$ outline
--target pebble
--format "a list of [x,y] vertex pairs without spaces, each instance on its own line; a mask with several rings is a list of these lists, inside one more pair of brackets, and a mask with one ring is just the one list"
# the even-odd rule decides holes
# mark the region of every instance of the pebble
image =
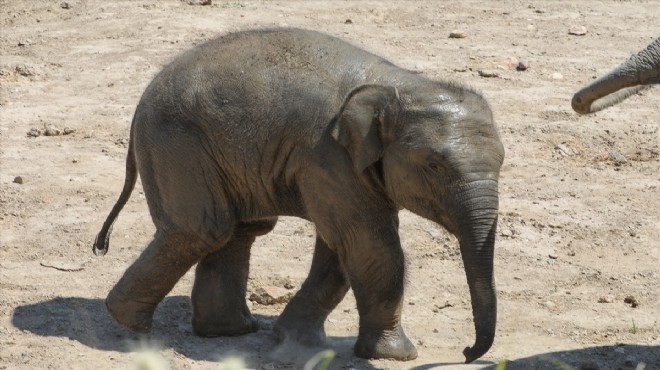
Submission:
[[516,67],[516,70],[520,71],[524,71],[528,69],[529,67],[529,62],[525,59],[520,59]]
[[556,153],[562,156],[571,156],[575,155],[574,151],[565,145],[563,144],[557,144],[554,149]]
[[467,36],[466,32],[465,32],[461,30],[454,30],[450,32],[449,37],[450,38],[466,38]]
[[626,157],[622,154],[618,152],[610,152],[609,154],[609,158],[617,164],[622,164],[627,163],[627,161]]
[[478,74],[483,77],[488,77],[486,78],[495,77],[499,77],[499,73],[497,71],[493,70],[481,69],[483,70],[478,70]]
[[61,130],[49,125],[44,131],[44,135],[47,136],[59,136],[62,132]]
[[350,19],[346,19],[344,22],[344,24],[353,24],[353,21]]
[[502,228],[500,231],[500,235],[505,237],[509,237],[513,236],[513,232],[508,228]]
[[561,80],[563,79],[563,75],[561,73],[557,72],[553,73],[552,73],[550,77],[554,80]]
[[16,176],[13,181],[13,182],[19,184],[23,184],[24,182],[24,178],[23,180],[22,176]]
[[586,35],[587,31],[586,27],[582,26],[575,26],[573,27],[568,30],[569,35],[582,36]]
[[634,296],[626,296],[623,302],[631,305],[631,307],[635,308],[639,306],[639,303]]
[[264,305],[271,305],[288,302],[293,295],[293,293],[289,291],[284,288],[273,286],[264,286],[256,289],[254,293],[250,296],[249,300]]
[[35,69],[32,67],[26,64],[19,64],[15,66],[15,71],[19,74],[23,76],[28,77],[36,75]]
[[598,299],[598,303],[610,303],[614,302],[614,297],[611,295],[608,295],[601,297]]
[[38,129],[34,128],[32,128],[27,132],[27,136],[30,137],[37,137],[41,135],[42,133],[42,131]]

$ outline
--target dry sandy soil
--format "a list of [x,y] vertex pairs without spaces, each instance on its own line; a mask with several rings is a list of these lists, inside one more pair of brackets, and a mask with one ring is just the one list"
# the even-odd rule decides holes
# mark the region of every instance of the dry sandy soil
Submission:
[[[0,369],[109,369],[134,367],[143,348],[156,348],[172,369],[218,369],[220,359],[240,354],[250,369],[297,369],[316,351],[276,345],[271,327],[284,306],[250,303],[263,329],[242,337],[202,339],[192,335],[190,299],[192,273],[187,274],[157,309],[153,333],[143,338],[123,330],[108,316],[103,301],[109,290],[150,239],[153,229],[140,184],[114,227],[112,248],[106,257],[93,257],[90,245],[123,185],[127,136],[132,113],[143,89],[162,65],[183,50],[226,32],[273,26],[293,26],[321,30],[354,43],[428,77],[458,81],[479,89],[492,104],[507,153],[501,177],[501,210],[495,263],[500,314],[495,345],[481,360],[463,366],[462,348],[473,343],[474,332],[469,297],[456,240],[437,225],[403,211],[401,232],[409,270],[403,324],[419,351],[419,358],[408,363],[355,359],[351,348],[358,330],[355,303],[350,293],[327,321],[328,347],[336,351],[333,369],[494,369],[499,360],[508,359],[507,369],[553,369],[561,361],[580,369],[634,369],[639,363],[660,370],[660,89],[650,89],[610,109],[588,116],[579,116],[570,109],[570,97],[581,85],[604,73],[660,35],[660,3],[648,1],[460,1],[220,1],[201,6],[198,1],[29,1],[1,0],[0,5],[0,141]],[[284,218],[272,233],[259,239],[253,249],[250,290],[265,286],[301,285],[310,266],[314,227],[300,219]],[[51,126],[62,131],[59,136],[29,136],[28,131]],[[464,30],[467,38],[447,38],[451,30]],[[497,72],[498,77],[484,78],[478,72],[481,68]],[[569,35],[570,28],[585,26],[586,35]],[[519,58],[529,63],[527,71],[515,70]]]

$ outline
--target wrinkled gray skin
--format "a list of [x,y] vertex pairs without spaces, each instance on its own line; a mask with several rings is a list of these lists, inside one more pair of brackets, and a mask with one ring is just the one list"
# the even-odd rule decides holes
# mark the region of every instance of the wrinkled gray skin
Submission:
[[216,39],[181,55],[160,72],[146,90],[136,110],[130,136],[125,185],[93,248],[98,255],[107,252],[110,227],[131,193],[139,170],[148,205],[157,230],[154,238],[109,294],[105,303],[111,315],[124,326],[137,332],[149,332],[155,307],[189,268],[198,262],[192,295],[194,332],[201,336],[239,335],[258,329],[245,301],[250,248],[256,237],[272,230],[279,215],[298,216],[314,222],[318,234],[310,275],[279,317],[274,330],[280,340],[289,339],[316,346],[325,340],[324,321],[352,286],[360,318],[355,354],[367,358],[414,359],[418,353],[401,326],[405,263],[398,233],[398,211],[404,207],[443,226],[458,237],[469,285],[476,331],[476,343],[464,351],[467,363],[479,358],[492,346],[496,323],[496,300],[493,275],[493,254],[498,211],[498,176],[504,153],[488,104],[478,93],[460,86],[428,80],[340,40],[315,32],[292,29],[281,29],[238,33]]
[[613,105],[638,92],[652,85],[660,83],[660,37],[644,49],[632,56],[625,62],[606,75],[579,90],[574,96],[571,103],[572,107],[577,113],[586,114],[595,112]]

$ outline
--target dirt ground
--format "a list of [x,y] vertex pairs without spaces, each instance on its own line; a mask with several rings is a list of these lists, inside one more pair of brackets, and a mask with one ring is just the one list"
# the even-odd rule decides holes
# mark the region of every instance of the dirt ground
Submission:
[[[190,299],[192,273],[187,274],[158,308],[152,334],[143,337],[125,331],[108,316],[103,301],[108,291],[145,246],[154,231],[140,184],[115,225],[111,249],[106,257],[93,257],[91,243],[122,188],[128,131],[134,108],[144,88],[161,66],[181,51],[229,31],[278,26],[310,28],[341,37],[429,77],[457,81],[479,89],[491,103],[507,153],[500,184],[500,219],[495,263],[500,310],[494,347],[476,363],[463,365],[462,349],[475,341],[469,295],[456,240],[437,225],[404,211],[401,216],[401,234],[407,259],[408,279],[403,317],[405,330],[418,349],[420,358],[409,362],[359,360],[351,354],[358,324],[354,298],[350,292],[327,321],[328,347],[336,351],[332,369],[494,369],[500,360],[508,359],[507,369],[555,369],[563,362],[577,369],[633,369],[643,362],[647,369],[660,369],[660,89],[650,89],[598,114],[580,117],[570,109],[570,97],[582,85],[607,71],[660,36],[660,3],[656,1],[316,1],[214,1],[209,6],[196,1],[0,0],[0,369],[115,369],[136,367],[145,348],[155,349],[172,369],[220,369],[219,361],[238,354],[254,369],[297,369],[318,350],[276,345],[271,327],[284,306],[249,303],[261,326],[260,332],[239,337],[204,339],[192,335]],[[249,294],[261,287],[276,286],[294,292],[308,274],[314,238],[313,225],[295,218],[283,218],[272,233],[258,239],[253,251]],[[453,30],[462,30],[467,38],[448,38]],[[568,34],[575,27],[585,27],[585,35]],[[482,77],[478,70],[494,71],[497,77]],[[514,68],[523,59],[529,66],[524,72]]]

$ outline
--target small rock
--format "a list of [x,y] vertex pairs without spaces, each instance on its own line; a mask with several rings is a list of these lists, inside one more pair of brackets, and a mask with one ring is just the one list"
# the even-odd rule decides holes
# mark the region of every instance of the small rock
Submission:
[[434,228],[431,227],[426,230],[429,235],[433,238],[439,238],[443,235],[442,234],[438,229]]
[[520,59],[516,67],[516,70],[520,71],[524,71],[528,69],[529,67],[529,62],[525,59]]
[[614,297],[611,295],[608,295],[601,297],[598,299],[598,303],[610,303],[614,302]]
[[631,305],[631,307],[635,308],[639,306],[639,303],[634,296],[626,296],[623,302]]
[[35,69],[32,67],[26,64],[19,64],[15,66],[15,71],[19,74],[23,76],[28,77],[36,75]]
[[505,237],[509,237],[513,236],[513,232],[508,228],[502,228],[500,231],[500,235]]
[[67,2],[63,2],[60,4],[61,8],[66,9],[70,9],[71,7],[71,5]]
[[255,293],[252,294],[249,299],[260,304],[265,305],[270,305],[288,302],[293,295],[293,293],[283,288],[272,286],[264,286],[256,289]]
[[353,24],[353,21],[350,19],[346,19],[344,22],[344,24]]
[[41,135],[42,133],[42,131],[38,129],[34,128],[32,128],[27,132],[27,136],[30,137],[37,137]]
[[481,69],[483,70],[478,70],[478,73],[480,76],[489,78],[492,77],[499,77],[499,73],[497,71],[493,70],[489,70]]
[[16,176],[13,181],[13,182],[18,184],[22,184],[24,183],[24,179],[20,176]]
[[564,144],[557,144],[554,149],[556,154],[557,154],[561,156],[571,156],[575,155],[575,152]]
[[450,38],[466,38],[467,36],[466,32],[465,32],[461,30],[454,30],[450,32],[449,37]]
[[58,136],[62,134],[61,130],[51,125],[49,125],[44,131],[44,135],[47,136]]
[[609,154],[609,158],[616,164],[622,164],[627,163],[627,161],[626,157],[622,154],[618,152],[610,152]]
[[64,127],[62,131],[62,132],[64,135],[68,135],[74,133],[76,130],[72,128],[68,127]]
[[554,309],[556,306],[556,304],[550,301],[547,301],[542,304],[549,309]]
[[552,253],[547,256],[551,259],[558,259],[558,255],[556,254],[552,254]]
[[553,73],[552,73],[550,77],[554,80],[561,80],[563,79],[563,75],[561,73],[557,72]]
[[582,26],[575,26],[573,27],[568,30],[569,35],[582,36],[586,35],[587,31],[586,27]]
[[20,47],[25,46],[31,45],[32,44],[32,40],[28,39],[20,41],[19,41],[17,45]]

